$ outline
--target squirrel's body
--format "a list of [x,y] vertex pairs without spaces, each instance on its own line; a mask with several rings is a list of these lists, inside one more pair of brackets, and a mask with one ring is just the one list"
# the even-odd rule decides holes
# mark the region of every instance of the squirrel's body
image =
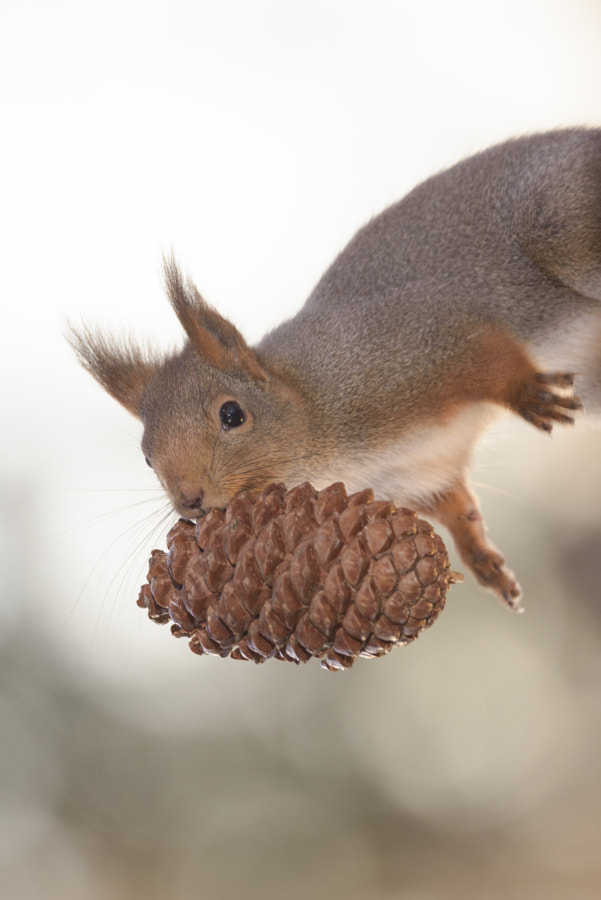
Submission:
[[482,582],[515,606],[520,589],[495,549],[487,542],[478,508],[464,481],[474,444],[497,410],[507,407],[546,431],[556,422],[569,422],[580,403],[570,394],[574,372],[587,413],[601,413],[601,130],[573,129],[518,139],[483,152],[424,182],[361,229],[328,269],[299,313],[267,334],[255,350],[183,280],[173,262],[166,266],[168,293],[190,340],[182,352],[165,360],[151,361],[134,349],[114,349],[106,340],[87,334],[74,338],[82,360],[100,382],[145,424],[143,449],[179,511],[194,516],[210,505],[224,505],[236,491],[281,479],[290,485],[307,479],[319,487],[341,479],[351,491],[373,486],[376,493],[437,518],[451,530],[461,555]]
[[[325,273],[298,314],[266,336],[257,349],[296,373],[308,390],[320,395],[326,382],[339,403],[355,405],[362,378],[369,372],[370,384],[395,392],[401,410],[413,396],[417,420],[421,419],[425,376],[430,377],[437,389],[449,363],[457,362],[459,346],[470,343],[473,328],[496,325],[539,352],[556,354],[565,336],[559,332],[558,322],[601,315],[601,131],[560,131],[517,140],[489,149],[427,180],[362,228]],[[601,379],[594,396],[587,398],[587,411],[593,401],[601,411]],[[341,324],[350,335],[348,344],[334,337]],[[582,228],[593,246],[586,248],[578,233]],[[349,377],[348,345],[353,349],[353,366]],[[589,250],[591,259],[574,259]],[[601,377],[601,354],[596,364]]]

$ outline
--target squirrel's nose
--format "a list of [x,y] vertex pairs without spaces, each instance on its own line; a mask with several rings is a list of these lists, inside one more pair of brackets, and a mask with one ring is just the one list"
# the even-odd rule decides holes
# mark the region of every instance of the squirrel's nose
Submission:
[[183,508],[191,510],[200,510],[203,504],[204,494],[201,490],[195,497],[189,494],[182,494],[180,504]]

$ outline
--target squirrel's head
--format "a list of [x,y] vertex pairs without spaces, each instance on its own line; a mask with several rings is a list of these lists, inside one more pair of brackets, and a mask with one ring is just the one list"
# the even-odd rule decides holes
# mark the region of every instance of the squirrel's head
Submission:
[[166,290],[171,303],[188,337],[182,350],[170,356],[154,356],[133,343],[120,342],[86,329],[70,329],[69,339],[83,365],[110,394],[143,423],[142,451],[180,515],[191,519],[212,506],[224,507],[238,491],[263,487],[271,481],[294,481],[302,476],[297,462],[303,454],[302,426],[304,403],[299,393],[263,363],[258,354],[250,348],[235,327],[204,301],[193,284],[183,278],[173,259],[164,263]]

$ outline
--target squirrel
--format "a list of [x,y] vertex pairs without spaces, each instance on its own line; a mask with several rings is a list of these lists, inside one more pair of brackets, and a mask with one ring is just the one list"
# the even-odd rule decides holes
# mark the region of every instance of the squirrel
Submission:
[[362,227],[323,275],[298,314],[269,331],[255,347],[249,346],[235,326],[209,305],[171,257],[164,260],[165,289],[187,337],[181,351],[157,355],[86,328],[71,329],[70,340],[84,366],[113,397],[143,422],[142,452],[182,517],[199,518],[211,507],[223,507],[240,490],[258,490],[274,480],[290,486],[308,480],[318,489],[339,480],[354,492],[370,486],[377,495],[438,521],[450,531],[459,555],[481,585],[497,594],[510,608],[520,608],[521,588],[498,549],[489,542],[477,499],[468,486],[467,475],[474,446],[497,412],[508,409],[546,433],[556,424],[571,425],[584,404],[591,417],[601,413],[601,128],[570,128],[516,138],[483,151],[426,180]]

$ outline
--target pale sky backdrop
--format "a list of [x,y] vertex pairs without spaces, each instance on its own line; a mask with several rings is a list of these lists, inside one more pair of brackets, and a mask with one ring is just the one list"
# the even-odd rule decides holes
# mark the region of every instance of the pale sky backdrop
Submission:
[[[218,734],[235,734],[241,720],[290,735],[282,751],[300,764],[304,745],[279,691],[286,689],[310,730],[312,704],[344,704],[347,690],[367,699],[372,684],[388,698],[383,708],[367,703],[365,717],[384,732],[380,741],[350,727],[352,704],[341,727],[349,758],[376,760],[384,791],[426,823],[467,812],[470,822],[511,820],[517,809],[533,807],[574,761],[582,744],[563,741],[574,698],[553,667],[570,589],[558,575],[554,537],[587,529],[600,534],[599,434],[583,433],[546,439],[521,423],[504,423],[482,452],[475,477],[491,530],[525,583],[527,616],[512,618],[468,581],[434,629],[412,648],[334,679],[314,667],[240,667],[229,661],[199,659],[146,618],[134,603],[151,548],[163,545],[167,527],[164,502],[139,451],[140,426],[79,369],[62,335],[66,321],[95,323],[168,347],[180,341],[179,328],[161,292],[160,255],[172,249],[205,296],[252,341],[300,307],[319,276],[358,227],[425,177],[471,153],[511,136],[565,125],[601,125],[601,4],[593,0],[226,0],[219,3],[187,0],[3,0],[0,6],[0,284],[5,321],[0,333],[0,654],[11,660],[17,647],[39,648],[53,673],[118,719],[135,720],[147,735],[198,732],[200,719]],[[24,897],[135,897],[124,889],[111,892],[60,818],[58,777],[45,792],[7,804],[8,866]],[[56,894],[38,893],[35,872],[19,864],[56,842]],[[5,733],[25,735],[10,753],[33,752],[26,727],[7,700]],[[408,780],[394,768],[416,745],[430,769]],[[601,675],[593,666],[586,682],[597,686],[573,733],[582,736],[598,701]],[[486,719],[488,739],[474,742],[474,705]],[[387,716],[396,701],[404,705],[402,730]],[[335,882],[350,898],[361,880]],[[490,771],[498,765],[499,782],[491,788]],[[407,897],[391,890],[376,897]],[[433,719],[420,713],[432,703]]]

